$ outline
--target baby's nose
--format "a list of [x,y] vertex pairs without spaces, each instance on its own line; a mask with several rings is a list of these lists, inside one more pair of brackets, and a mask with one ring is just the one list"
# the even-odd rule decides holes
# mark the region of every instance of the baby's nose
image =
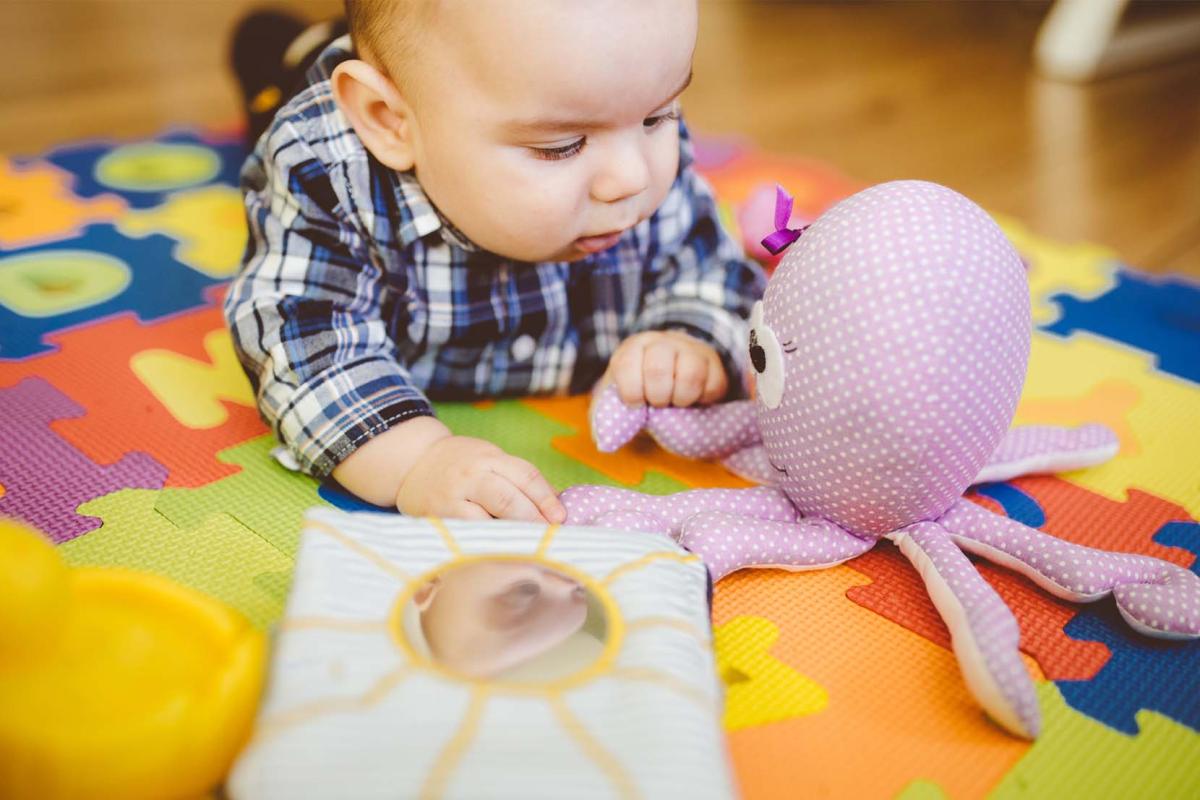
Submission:
[[592,195],[598,201],[608,203],[618,202],[640,194],[649,187],[650,170],[641,143],[631,142],[615,145],[604,162],[604,166],[593,182]]

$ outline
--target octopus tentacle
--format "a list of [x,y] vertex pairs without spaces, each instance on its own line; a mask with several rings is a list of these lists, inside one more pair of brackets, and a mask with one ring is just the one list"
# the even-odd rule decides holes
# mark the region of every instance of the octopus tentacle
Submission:
[[590,412],[591,431],[598,448],[603,452],[616,451],[644,429],[666,450],[690,458],[710,459],[719,458],[761,442],[752,401],[738,401],[707,406],[654,408],[644,405],[628,405],[621,401],[614,385],[608,385],[594,396]]
[[1054,595],[1077,602],[1091,602],[1112,594],[1122,615],[1133,628],[1143,634],[1162,638],[1187,639],[1200,637],[1200,577],[1181,567],[1149,556],[1104,551],[1067,542],[992,512],[966,500],[959,500],[938,520],[962,549],[1020,572]]
[[757,444],[736,451],[721,459],[721,464],[732,473],[747,480],[770,486],[778,485],[783,477],[783,473],[771,463],[765,445]]
[[979,574],[945,529],[935,523],[921,522],[889,535],[919,572],[933,602],[950,631],[953,648],[969,689],[990,716],[1015,735],[1035,739],[1040,729],[1040,713],[1035,689],[1018,652],[1020,633],[1015,618],[996,592]]
[[698,489],[667,495],[648,495],[629,489],[591,485],[570,487],[559,495],[567,513],[566,524],[603,526],[662,533],[678,538],[685,520],[699,513],[721,511],[734,512],[758,521],[792,522],[799,516],[794,506],[781,491],[768,487],[755,487],[747,489]]
[[1062,472],[1093,466],[1110,460],[1119,451],[1119,442],[1114,431],[1096,423],[1073,428],[1037,425],[1021,426],[1009,430],[975,479],[974,483],[1003,481],[1023,475]]
[[779,568],[789,570],[821,569],[839,564],[870,550],[878,540],[852,534],[833,523],[819,518],[804,518],[793,521],[764,520],[726,512],[713,512],[693,515],[684,521],[678,540],[680,544],[700,556],[708,566],[715,581],[734,571],[749,567]]

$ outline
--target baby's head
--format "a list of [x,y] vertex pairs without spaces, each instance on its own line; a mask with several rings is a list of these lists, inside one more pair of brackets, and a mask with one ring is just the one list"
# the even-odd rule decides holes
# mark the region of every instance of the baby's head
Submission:
[[347,0],[348,18],[360,59],[342,63],[333,74],[333,88],[338,104],[369,151],[383,164],[398,171],[412,170],[437,209],[476,245],[511,259],[527,261],[575,260],[615,244],[617,234],[654,214],[668,192],[678,169],[678,96],[690,80],[697,21],[694,0]]
[[500,560],[474,562],[450,569],[419,588],[412,601],[419,615],[420,633],[434,660],[457,672],[474,677],[491,677],[543,655],[580,630],[588,615],[587,595],[580,583],[534,562]]

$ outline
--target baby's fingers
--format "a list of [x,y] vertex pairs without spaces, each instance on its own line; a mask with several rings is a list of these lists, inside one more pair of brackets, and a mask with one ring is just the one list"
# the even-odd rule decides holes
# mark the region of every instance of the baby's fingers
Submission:
[[714,357],[711,361],[706,377],[705,385],[699,401],[703,404],[710,404],[718,402],[724,398],[728,390],[728,380],[723,366],[718,358]]
[[644,349],[639,339],[631,339],[626,342],[612,361],[610,372],[613,381],[616,385],[621,400],[628,405],[635,405],[645,402],[642,373],[644,368],[642,364]]
[[554,490],[533,464],[519,458],[508,456],[497,462],[492,468],[495,473],[505,478],[536,508],[537,516],[531,518],[537,521],[547,521],[553,523],[560,523],[566,520],[566,511]]
[[678,355],[678,346],[673,342],[661,339],[646,347],[642,364],[643,391],[647,403],[656,407],[670,406],[674,384],[676,360]]
[[542,515],[532,501],[507,478],[503,475],[490,471],[480,477],[466,499],[476,504],[494,518],[536,522],[543,521]]

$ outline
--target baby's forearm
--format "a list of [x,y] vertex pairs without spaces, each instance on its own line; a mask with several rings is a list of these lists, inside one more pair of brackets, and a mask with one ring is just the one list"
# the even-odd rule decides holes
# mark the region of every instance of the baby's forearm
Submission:
[[333,476],[342,486],[361,499],[382,507],[396,506],[399,489],[416,462],[424,455],[435,442],[451,435],[450,430],[435,417],[421,416],[404,421],[364,443],[333,470]]

